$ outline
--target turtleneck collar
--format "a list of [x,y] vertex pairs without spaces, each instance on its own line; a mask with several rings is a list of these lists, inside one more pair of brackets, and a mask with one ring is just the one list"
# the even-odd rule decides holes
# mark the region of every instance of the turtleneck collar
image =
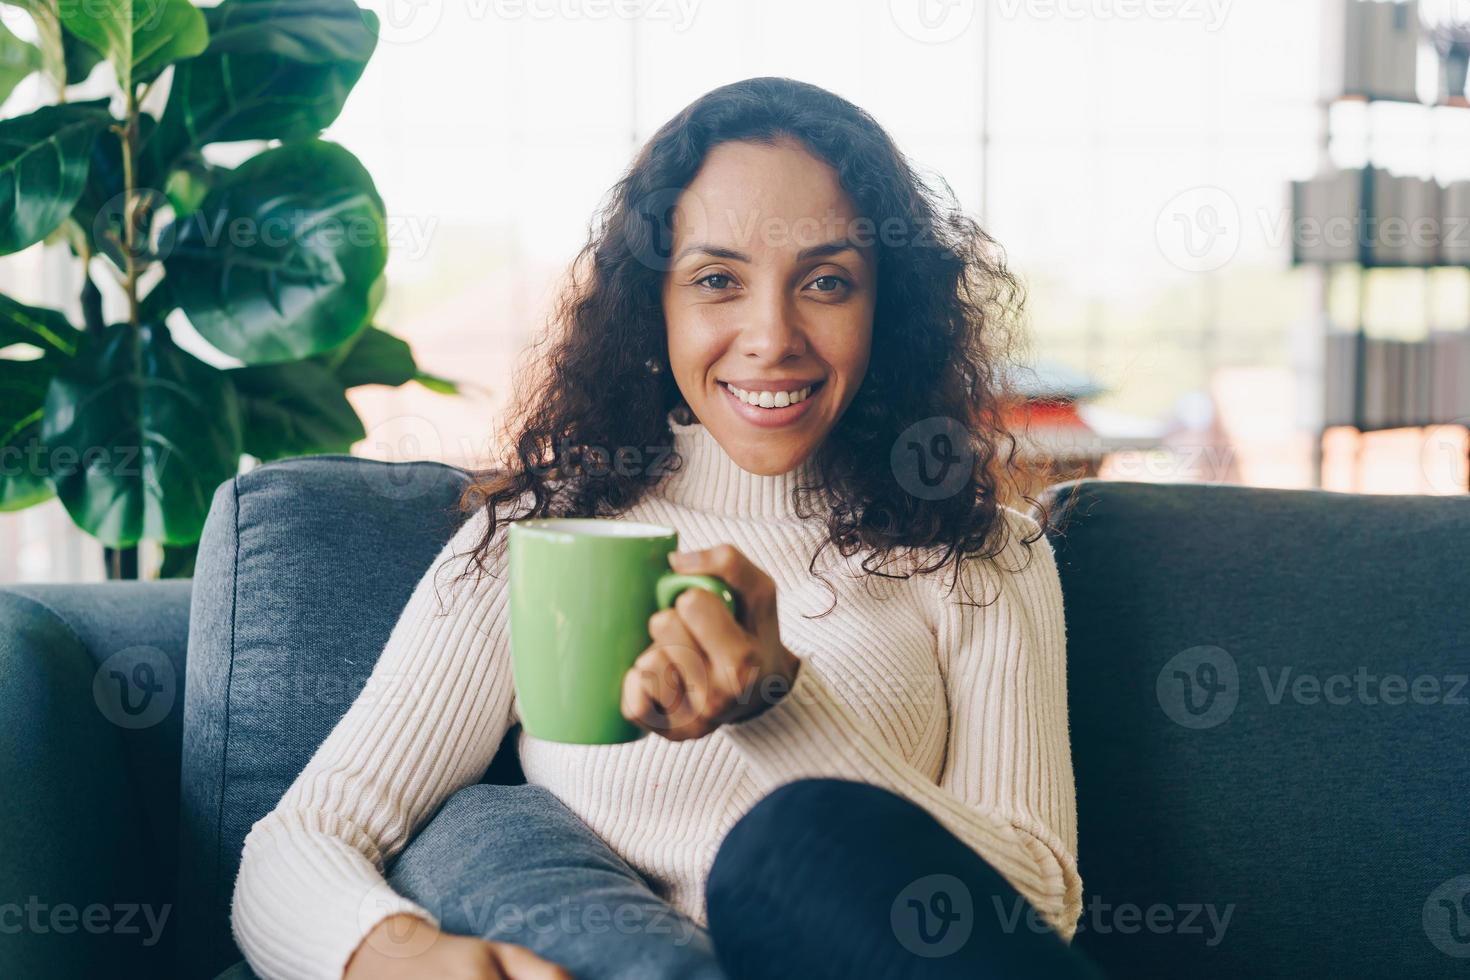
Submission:
[[697,422],[682,424],[671,414],[668,419],[673,435],[674,449],[683,461],[679,470],[668,473],[654,489],[659,496],[692,509],[735,517],[774,519],[799,519],[792,500],[793,488],[815,483],[815,468],[809,457],[793,469],[779,475],[767,476],[753,474],[739,467],[704,424]]

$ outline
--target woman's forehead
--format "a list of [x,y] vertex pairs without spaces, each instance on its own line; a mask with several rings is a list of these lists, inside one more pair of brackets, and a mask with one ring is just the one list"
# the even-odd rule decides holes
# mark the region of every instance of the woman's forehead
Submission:
[[842,235],[857,213],[833,168],[792,141],[783,141],[774,145],[740,142],[723,143],[711,150],[697,175],[681,195],[675,213],[675,232],[733,247],[756,236],[770,238],[770,230],[785,227],[791,236],[800,235],[803,240],[792,247],[803,248]]

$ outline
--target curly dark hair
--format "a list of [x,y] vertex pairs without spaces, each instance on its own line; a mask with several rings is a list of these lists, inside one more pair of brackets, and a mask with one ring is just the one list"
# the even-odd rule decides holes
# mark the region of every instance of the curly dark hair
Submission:
[[[823,517],[828,534],[808,565],[814,575],[821,550],[833,545],[844,557],[863,552],[861,568],[870,575],[900,578],[952,566],[955,579],[965,558],[992,558],[1003,550],[1010,531],[1001,511],[1003,499],[1028,501],[1041,529],[1023,539],[1028,551],[1048,525],[1047,505],[1021,489],[1017,442],[1002,413],[1009,398],[1006,365],[1018,342],[1023,293],[996,242],[958,207],[947,182],[924,182],[880,125],[865,110],[818,86],[782,77],[759,77],[728,84],[703,95],[662,126],[640,151],[594,217],[546,336],[532,351],[536,377],[522,376],[516,408],[505,429],[505,464],[475,472],[458,505],[462,513],[487,508],[489,521],[470,564],[482,573],[504,543],[499,527],[524,517],[615,516],[636,502],[668,471],[606,465],[614,447],[672,446],[668,416],[691,420],[668,365],[661,288],[673,239],[673,212],[678,193],[692,182],[711,148],[728,141],[774,142],[792,138],[835,170],[847,195],[875,235],[876,299],[868,372],[849,406],[812,458],[819,481],[793,491],[798,515]],[[912,424],[939,418],[974,451],[970,481],[952,494],[928,500],[904,489],[890,461],[897,440]]]

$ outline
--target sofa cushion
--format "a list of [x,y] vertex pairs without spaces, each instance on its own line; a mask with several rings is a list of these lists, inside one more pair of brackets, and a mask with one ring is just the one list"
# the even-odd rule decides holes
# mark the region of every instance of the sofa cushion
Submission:
[[1470,728],[1470,498],[1369,496],[1202,485],[1174,486],[1084,481],[1059,488],[1052,502],[1073,508],[1069,524],[1053,538],[1062,579],[1069,643],[1070,721],[1077,783],[1084,912],[1076,942],[1113,977],[1447,976],[1470,968]]
[[29,584],[0,587],[0,862],[0,977],[162,976],[171,972],[176,934],[173,899],[178,802],[177,785],[190,583],[186,581],[112,581],[99,583]]
[[460,522],[454,506],[469,477],[461,470],[435,463],[386,463],[339,455],[290,459],[264,465],[221,485],[215,494],[199,549],[191,606],[181,782],[180,976],[211,976],[240,958],[229,929],[229,906],[245,837],[254,823],[272,809],[365,684],[410,593]]

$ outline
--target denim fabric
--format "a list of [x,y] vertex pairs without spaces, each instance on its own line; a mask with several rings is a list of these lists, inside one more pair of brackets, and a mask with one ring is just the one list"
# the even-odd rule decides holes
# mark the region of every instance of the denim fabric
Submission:
[[1042,977],[1058,980],[1101,980],[1101,974],[1050,930],[1029,905],[999,873],[917,805],[881,787],[839,779],[805,779],[785,784],[763,798],[735,824],[721,844],[706,887],[709,924],[719,958],[732,980],[838,980],[926,978],[965,980]]
[[189,582],[111,582],[81,585],[15,585],[0,589],[0,840],[0,977],[154,977],[170,973],[177,918],[173,899],[176,864],[177,792]]
[[396,860],[387,877],[391,886],[436,914],[447,931],[525,946],[568,969],[578,980],[649,980],[655,978],[722,980],[707,932],[655,895],[641,877],[545,788],[533,785],[508,786],[480,784],[457,791]]
[[[656,896],[635,872],[546,789],[532,785],[474,785],[453,795],[388,869],[388,883],[435,914],[445,931],[522,945],[563,966],[578,980],[895,980],[918,978],[1101,980],[1096,970],[1030,913],[1030,907],[1001,876],[917,805],[877,786],[835,779],[803,779],[784,785],[760,801],[736,823],[719,848],[709,882],[709,932],[692,922]],[[255,980],[243,962],[218,980]]]
[[[707,932],[654,894],[640,876],[548,791],[540,786],[479,784],[462,789],[452,795],[391,865],[386,878],[395,890],[413,899],[438,917],[445,932],[522,945],[563,966],[581,980],[724,980]],[[256,980],[243,961],[219,979]]]
[[[1069,636],[1068,676],[1071,736],[1078,790],[1080,866],[1087,894],[1076,944],[1117,977],[1463,976],[1470,965],[1470,839],[1470,600],[1470,498],[1391,497],[1198,485],[1083,483],[1062,488],[1056,501],[1073,505],[1071,524],[1055,537]],[[1419,702],[1391,676],[1421,684]]]

